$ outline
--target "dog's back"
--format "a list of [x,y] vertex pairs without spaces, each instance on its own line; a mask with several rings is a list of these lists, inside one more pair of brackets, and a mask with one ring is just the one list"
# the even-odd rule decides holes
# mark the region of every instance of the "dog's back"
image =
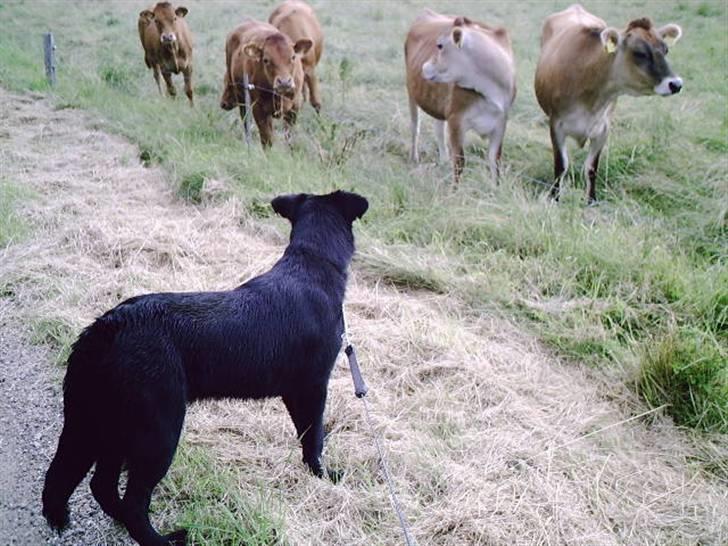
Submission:
[[[64,386],[64,425],[57,452],[47,473],[43,496],[44,513],[52,527],[63,528],[68,520],[66,502],[75,488],[96,461],[96,471],[91,484],[94,495],[106,513],[123,522],[134,539],[143,544],[183,543],[183,532],[162,537],[151,527],[146,511],[151,491],[166,472],[175,452],[188,400],[223,397],[252,398],[282,396],[303,443],[303,459],[317,476],[323,473],[319,460],[323,443],[323,412],[330,373],[341,344],[342,323],[341,310],[345,291],[348,266],[354,251],[351,223],[366,212],[367,200],[353,194],[337,192],[324,196],[297,195],[281,196],[272,202],[274,210],[292,222],[291,240],[284,254],[271,270],[231,291],[147,294],[126,300],[97,319],[79,337],[70,355]],[[118,479],[122,464],[127,463],[129,479],[124,501],[118,498]]]

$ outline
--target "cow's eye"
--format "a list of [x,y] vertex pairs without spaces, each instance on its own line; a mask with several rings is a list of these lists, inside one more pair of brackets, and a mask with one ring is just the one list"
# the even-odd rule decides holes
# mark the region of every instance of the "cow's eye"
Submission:
[[267,65],[268,63],[269,65],[269,60],[266,58],[264,58],[263,61],[263,63]]
[[292,62],[293,61],[296,59],[296,55],[294,54],[291,58]]
[[443,48],[443,44],[442,43],[438,43],[437,45],[437,49],[440,50],[444,49]]

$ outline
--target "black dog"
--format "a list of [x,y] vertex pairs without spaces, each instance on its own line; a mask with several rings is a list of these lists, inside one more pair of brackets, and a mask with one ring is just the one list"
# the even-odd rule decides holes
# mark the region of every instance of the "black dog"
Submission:
[[[343,328],[342,309],[348,266],[354,252],[352,222],[366,213],[368,201],[360,195],[339,191],[321,196],[304,194],[280,196],[271,201],[274,211],[292,222],[291,242],[273,269],[233,290],[222,292],[148,294],[131,298],[104,314],[82,332],[72,349],[64,383],[64,424],[56,454],[47,472],[43,494],[43,512],[50,525],[60,530],[68,523],[67,500],[94,463],[96,468],[90,487],[105,513],[123,523],[132,537],[142,545],[185,544],[185,529],[161,537],[150,524],[148,510],[153,489],[167,472],[175,453],[188,401],[204,398],[247,398],[282,397],[302,444],[303,460],[315,475],[322,477],[323,415],[330,373],[340,348]],[[123,464],[128,470],[128,482],[123,499],[119,498],[118,481]]]

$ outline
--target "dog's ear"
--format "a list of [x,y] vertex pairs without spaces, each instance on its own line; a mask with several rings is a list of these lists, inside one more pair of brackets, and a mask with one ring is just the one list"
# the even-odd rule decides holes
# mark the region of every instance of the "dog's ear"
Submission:
[[293,222],[298,214],[298,210],[300,206],[306,198],[306,194],[290,194],[286,195],[282,195],[275,198],[271,201],[271,205],[274,211],[281,216],[288,219]]
[[347,221],[352,222],[357,219],[362,217],[368,209],[369,205],[367,199],[355,193],[341,191],[337,191],[333,195],[337,207],[341,212]]

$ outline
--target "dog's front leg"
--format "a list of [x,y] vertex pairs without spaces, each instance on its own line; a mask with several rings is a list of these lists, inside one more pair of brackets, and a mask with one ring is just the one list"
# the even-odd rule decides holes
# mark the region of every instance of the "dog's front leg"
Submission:
[[323,423],[323,416],[326,400],[327,386],[324,384],[308,387],[301,386],[301,391],[283,397],[284,402],[293,421],[299,438],[302,444],[303,461],[317,477],[324,477],[323,468],[320,461],[323,445],[324,434]]

